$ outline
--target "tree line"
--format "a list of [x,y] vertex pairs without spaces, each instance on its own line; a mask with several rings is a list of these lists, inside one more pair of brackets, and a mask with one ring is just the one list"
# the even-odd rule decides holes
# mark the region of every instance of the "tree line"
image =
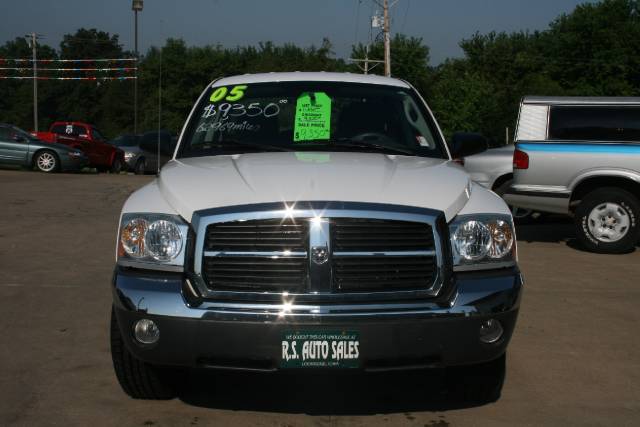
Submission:
[[[639,96],[640,92],[640,22],[638,0],[604,0],[599,2],[581,4],[572,13],[560,15],[544,31],[476,34],[459,42],[464,54],[461,58],[449,59],[436,66],[429,66],[429,46],[420,38],[396,33],[391,42],[393,75],[411,82],[426,97],[447,137],[457,130],[479,132],[500,143],[505,141],[505,128],[514,129],[520,100],[524,95],[619,96]],[[168,39],[161,48],[151,47],[141,58],[139,65],[139,131],[157,128],[160,67],[162,61],[162,127],[177,134],[203,87],[216,77],[238,74],[277,71],[340,71],[361,72],[358,66],[335,57],[330,41],[326,38],[320,46],[302,47],[292,44],[276,45],[268,41],[255,46],[227,48],[220,45],[188,46],[182,39]],[[76,120],[94,123],[109,137],[133,131],[133,81],[44,81],[39,84],[39,125],[42,130],[55,120]],[[65,35],[58,49],[43,45],[38,46],[38,57],[63,59],[132,57],[134,53],[124,50],[117,36],[103,31],[81,28],[73,34]],[[32,82],[27,80],[0,80],[0,122],[8,122],[32,130]],[[31,50],[24,38],[17,38],[0,46],[0,58],[31,58]],[[369,50],[369,58],[378,59],[383,57],[382,43],[376,43]],[[365,46],[361,44],[352,47],[352,57],[363,57]],[[382,73],[381,66],[371,72]]]

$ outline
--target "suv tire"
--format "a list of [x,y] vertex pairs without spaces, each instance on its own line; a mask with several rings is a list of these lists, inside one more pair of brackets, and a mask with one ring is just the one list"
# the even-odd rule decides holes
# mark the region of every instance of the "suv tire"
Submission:
[[640,221],[640,203],[634,195],[622,189],[613,187],[603,187],[590,192],[582,199],[575,212],[575,221],[577,238],[585,248],[592,252],[613,254],[629,252],[634,249],[639,237],[638,221]]
[[174,398],[176,395],[175,391],[171,384],[170,371],[148,364],[137,359],[128,351],[123,341],[114,311],[112,308],[111,317],[111,351],[113,364],[117,379],[120,385],[126,394],[133,398],[139,399],[166,400]]
[[506,366],[506,354],[503,355],[492,361],[474,365],[447,368],[447,395],[455,401],[460,402],[479,404],[484,404],[497,401],[500,397],[505,378]]

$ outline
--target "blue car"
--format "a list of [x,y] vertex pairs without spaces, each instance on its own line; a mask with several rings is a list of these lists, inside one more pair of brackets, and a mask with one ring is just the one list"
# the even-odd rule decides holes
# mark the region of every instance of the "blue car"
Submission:
[[9,165],[16,165],[31,168],[36,167],[40,172],[50,173],[60,171],[77,171],[88,165],[88,157],[80,150],[61,144],[44,142],[36,138],[20,128],[7,124],[0,123],[0,164]]

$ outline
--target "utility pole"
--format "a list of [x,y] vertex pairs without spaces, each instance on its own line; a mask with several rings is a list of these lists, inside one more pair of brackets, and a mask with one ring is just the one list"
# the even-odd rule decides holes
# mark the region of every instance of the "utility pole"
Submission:
[[383,28],[384,40],[384,56],[385,76],[390,77],[391,75],[391,63],[390,40],[390,33],[389,10],[389,0],[383,0],[383,10],[384,24]]
[[[382,60],[374,60],[369,58],[369,51],[373,40],[372,29],[381,27],[381,20],[377,12],[371,17],[371,24],[369,34],[369,39],[365,47],[365,53],[364,58],[349,58],[350,61],[355,62],[365,75],[369,73],[369,71],[373,69],[378,65],[385,62]],[[361,67],[360,63],[365,64]],[[373,66],[369,67],[372,62]]]
[[34,131],[38,133],[38,90],[37,67],[37,34],[34,32],[27,36],[30,40],[29,44],[31,45],[32,50],[33,84],[33,109]]
[[135,63],[136,71],[135,69],[134,90],[134,134],[137,134],[137,125],[138,120],[137,116],[138,110],[138,70],[139,62],[138,39],[138,12],[143,10],[143,0],[132,0],[132,9],[134,12],[134,33],[135,31],[134,40],[135,40],[134,44],[135,56],[136,60]]

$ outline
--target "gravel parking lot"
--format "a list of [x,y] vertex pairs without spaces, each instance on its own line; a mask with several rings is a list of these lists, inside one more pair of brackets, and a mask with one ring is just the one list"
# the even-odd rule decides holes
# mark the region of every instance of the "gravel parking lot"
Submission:
[[367,376],[313,376],[226,374],[190,374],[178,399],[166,402],[134,401],[119,389],[111,364],[108,337],[111,296],[109,284],[113,267],[115,235],[120,208],[127,195],[153,178],[128,175],[48,174],[0,169],[0,425],[63,425],[216,426],[257,425],[265,426],[330,425],[391,426],[524,425],[638,425],[640,421],[640,310],[640,251],[622,256],[597,255],[581,251],[574,243],[572,225],[563,220],[519,227],[520,264],[527,282],[519,321],[508,355],[507,381],[498,403],[470,408],[442,398],[438,372],[388,374]]

